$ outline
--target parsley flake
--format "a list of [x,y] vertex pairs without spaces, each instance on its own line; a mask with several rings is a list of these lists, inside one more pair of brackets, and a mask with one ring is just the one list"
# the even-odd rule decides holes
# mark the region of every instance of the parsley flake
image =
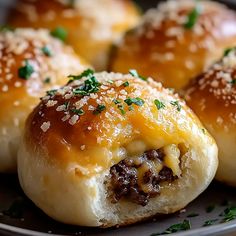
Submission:
[[155,101],[154,99],[154,104],[155,104],[158,110],[163,109],[165,108],[165,104],[159,100],[157,98]]
[[18,72],[18,76],[23,79],[26,80],[28,80],[31,76],[33,74],[34,70],[33,66],[29,64],[28,60],[25,61],[25,66],[24,66],[20,68],[19,68]]
[[232,79],[229,83],[232,85],[236,85],[236,79]]
[[128,98],[125,100],[124,101],[128,106],[132,106],[130,105],[134,104],[138,106],[141,106],[145,104],[143,103],[145,103],[143,99],[136,97],[138,98]]
[[133,76],[134,77],[140,78],[141,80],[146,81],[147,81],[147,78],[144,77],[138,74],[138,72],[134,69],[130,70],[129,69],[129,74]]
[[49,84],[51,82],[51,78],[49,77],[47,77],[44,81],[45,84]]
[[125,115],[126,112],[125,111],[123,105],[119,104],[118,107],[118,108],[123,116],[124,115]]
[[221,221],[224,222],[228,222],[233,220],[236,219],[236,207],[228,207],[228,209],[227,207],[221,215],[225,218]]
[[79,80],[83,78],[84,77],[92,77],[94,75],[94,71],[92,69],[88,69],[86,70],[79,75],[69,75],[68,78],[71,78],[68,83],[70,83],[74,81],[75,80]]
[[229,55],[232,51],[236,50],[236,47],[231,47],[233,48],[226,48],[224,51],[224,55],[223,53],[224,57],[225,57]]
[[129,82],[127,81],[122,84],[124,87],[128,87],[129,86]]
[[155,236],[165,234],[170,234],[178,232],[185,231],[191,229],[191,225],[189,220],[185,220],[181,223],[177,224],[175,224],[166,229],[164,232],[160,233],[155,233],[150,236]]
[[85,114],[84,110],[80,108],[81,109],[71,109],[71,111],[77,115],[81,116]]
[[177,107],[177,111],[179,111],[180,112],[182,107],[181,106],[178,101],[173,101],[169,103],[173,106],[176,106]]
[[52,89],[54,90],[50,90],[45,93],[49,96],[54,96],[57,91],[56,89]]
[[50,49],[46,46],[45,46],[41,49],[42,51],[46,56],[51,57],[52,55],[52,53]]
[[59,27],[55,28],[55,29],[51,31],[51,35],[56,38],[62,41],[62,42],[66,42],[65,41],[68,35],[67,31],[62,27]]
[[113,101],[114,105],[115,103],[116,105],[121,103],[121,101],[117,99],[114,99]]
[[204,221],[206,222],[203,224],[204,227],[213,225],[214,224],[219,220],[217,219],[213,219],[211,220]]
[[201,8],[197,3],[197,6],[191,11],[187,17],[187,20],[185,24],[184,25],[185,28],[188,29],[192,29],[195,25],[196,24],[199,17],[201,13]]
[[207,213],[211,213],[215,208],[215,205],[211,205],[207,207],[206,210]]
[[106,106],[104,105],[98,105],[96,109],[93,113],[94,115],[98,115],[98,114],[102,113],[102,110],[103,112],[106,108]]

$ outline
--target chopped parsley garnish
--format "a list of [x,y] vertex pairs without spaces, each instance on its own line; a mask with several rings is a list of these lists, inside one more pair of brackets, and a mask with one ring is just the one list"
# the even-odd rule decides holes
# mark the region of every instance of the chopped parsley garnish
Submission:
[[68,35],[67,31],[62,27],[59,27],[55,28],[55,29],[51,31],[51,35],[56,38],[62,41],[62,42],[66,42],[65,41]]
[[[92,93],[97,93],[99,91],[101,84],[97,81],[96,77],[92,74],[86,76],[89,78],[86,80],[85,81],[83,86],[76,88],[73,90],[74,95],[80,95],[84,96],[88,95]],[[78,77],[77,79],[79,79]]]
[[160,233],[155,233],[150,236],[155,236],[165,234],[170,234],[178,232],[185,231],[191,229],[191,225],[189,220],[185,220],[181,223],[177,224],[175,224],[166,229],[164,232]]
[[206,130],[203,128],[202,130],[203,134],[206,134]]
[[71,109],[71,111],[77,115],[81,116],[85,114],[84,110],[80,108],[81,109]]
[[188,29],[192,29],[195,25],[196,24],[199,17],[201,13],[201,8],[198,3],[195,8],[191,11],[187,17],[187,20],[185,24],[184,25],[185,28]]
[[79,80],[83,78],[84,77],[92,77],[94,75],[94,71],[92,69],[88,69],[84,71],[84,72],[79,75],[69,75],[68,78],[71,78],[68,83],[70,83],[74,81],[75,80]]
[[128,87],[129,86],[129,82],[127,81],[121,85],[125,86],[123,87]]
[[66,102],[64,103],[65,107],[65,110],[68,110],[70,103],[71,102]]
[[118,107],[118,108],[123,116],[124,115],[125,115],[126,112],[125,111],[123,105],[119,104]]
[[52,89],[54,90],[50,90],[45,93],[49,96],[54,96],[57,91],[56,89]]
[[26,205],[26,203],[25,199],[21,198],[19,198],[15,200],[9,208],[8,210],[3,211],[3,214],[12,218],[14,218],[19,219],[23,217],[24,209]]
[[214,219],[210,220],[204,221],[206,222],[202,225],[205,227],[206,226],[210,226],[214,224],[219,220],[217,219]]
[[187,216],[188,217],[190,218],[199,216],[199,214],[197,213],[192,213]]
[[98,115],[98,114],[102,113],[102,110],[103,112],[106,108],[106,106],[104,105],[98,105],[96,109],[93,113],[94,115]]
[[231,47],[233,48],[229,48],[225,49],[224,53],[224,57],[229,55],[232,51],[236,50],[236,47]]
[[230,82],[231,85],[236,85],[236,79],[232,79]]
[[228,222],[233,220],[236,219],[236,207],[228,207],[228,209],[227,207],[221,215],[225,218],[221,221],[224,222]]
[[141,106],[145,104],[143,103],[145,103],[143,99],[136,97],[138,98],[128,98],[125,100],[123,101],[129,106],[130,106],[134,104],[138,106]]
[[51,82],[51,78],[49,77],[47,77],[44,81],[45,84],[49,84]]
[[157,98],[155,101],[154,99],[154,104],[155,104],[158,110],[163,109],[165,108],[165,104],[159,100]]
[[138,74],[139,73],[135,70],[133,69],[129,71],[130,72],[128,73],[134,77],[140,78],[141,80],[146,81],[147,81],[147,78],[144,77]]
[[115,105],[116,103],[116,105],[121,103],[121,101],[117,99],[114,99],[113,101]]
[[42,51],[46,56],[51,57],[52,55],[52,53],[50,49],[46,46],[45,46],[41,49]]
[[34,70],[33,66],[30,65],[27,59],[25,62],[25,66],[24,66],[20,68],[19,68],[18,72],[18,76],[23,79],[26,80],[28,80],[31,76],[33,74]]
[[211,205],[207,207],[206,210],[207,213],[211,213],[215,208],[215,205]]
[[173,106],[176,106],[177,107],[177,111],[179,111],[180,112],[182,107],[181,106],[178,101],[173,101],[169,103]]

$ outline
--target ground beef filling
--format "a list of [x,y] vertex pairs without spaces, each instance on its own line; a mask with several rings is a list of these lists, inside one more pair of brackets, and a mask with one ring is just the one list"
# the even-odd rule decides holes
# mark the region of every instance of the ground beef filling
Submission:
[[[109,191],[112,203],[117,203],[121,199],[125,198],[132,202],[136,203],[140,205],[144,206],[148,204],[150,198],[156,197],[160,192],[160,183],[166,181],[170,182],[174,181],[178,177],[174,177],[171,169],[164,166],[163,160],[165,155],[163,151],[161,149],[157,150],[151,150],[144,153],[138,160],[138,161],[133,158],[127,158],[110,168],[110,174],[111,177]],[[159,173],[153,171],[152,168],[145,170],[140,179],[139,170],[143,169],[144,165],[154,161],[158,161],[163,166]],[[148,188],[144,190],[142,186],[148,186]]]

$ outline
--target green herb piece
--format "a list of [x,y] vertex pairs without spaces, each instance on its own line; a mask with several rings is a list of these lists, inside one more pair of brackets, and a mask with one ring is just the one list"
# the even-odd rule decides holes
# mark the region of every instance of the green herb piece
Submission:
[[195,8],[191,11],[187,17],[187,20],[185,24],[184,25],[185,28],[188,29],[192,29],[195,25],[196,24],[199,17],[201,13],[201,8],[198,3]]
[[116,105],[121,103],[121,101],[117,99],[114,99],[113,101],[114,105],[115,103]]
[[128,106],[132,106],[130,105],[134,104],[138,106],[141,106],[145,104],[143,103],[145,103],[143,99],[136,97],[138,98],[128,98],[125,100],[124,101]]
[[51,82],[51,78],[49,77],[47,77],[44,81],[45,84],[49,84]]
[[150,236],[155,236],[165,234],[170,234],[178,232],[185,231],[191,229],[191,225],[189,220],[185,220],[181,223],[177,224],[175,224],[166,229],[164,232],[160,233],[155,233]]
[[54,90],[50,90],[45,93],[49,96],[54,96],[57,91],[56,89],[52,89]]
[[129,82],[127,81],[121,85],[125,86],[123,87],[128,87],[129,86]]
[[207,213],[211,213],[215,208],[215,205],[211,205],[207,207],[206,210]]
[[131,105],[130,107],[129,105],[129,109],[128,107],[129,111],[134,111],[134,107]]
[[97,93],[99,90],[101,85],[97,80],[94,75],[91,75],[86,81],[85,79],[84,85],[80,87],[74,89],[73,91],[74,95],[80,95],[84,96],[88,95],[92,93]]
[[227,207],[221,215],[225,218],[221,221],[224,222],[228,222],[233,220],[236,219],[236,207],[228,207],[228,209]]
[[177,111],[179,111],[180,112],[182,107],[181,106],[178,101],[174,101],[170,102],[170,104],[177,107]]
[[68,35],[67,31],[62,27],[59,27],[55,28],[55,29],[51,31],[51,35],[56,38],[62,41],[62,42],[66,42],[65,41]]
[[23,217],[24,210],[26,206],[26,202],[25,199],[21,198],[19,198],[15,200],[9,208],[8,210],[3,211],[3,214],[12,218],[14,218],[19,219]]
[[120,111],[122,115],[125,115],[126,112],[125,111],[123,105],[120,104],[117,106]]
[[96,109],[93,113],[94,115],[98,115],[98,114],[102,113],[102,110],[103,112],[106,108],[106,106],[104,105],[98,105]]
[[209,220],[205,221],[205,223],[203,225],[204,227],[213,225],[219,220],[217,219],[211,219],[213,220]]
[[135,70],[133,69],[129,71],[129,75],[130,74],[134,77],[135,77],[142,79],[140,80],[147,81],[147,78],[144,77],[138,74],[139,73]]
[[50,49],[46,46],[45,46],[41,49],[42,51],[46,56],[51,57],[52,55],[52,53]]
[[71,111],[77,115],[81,116],[85,114],[84,110],[80,108],[81,109],[71,109]]
[[236,85],[236,79],[231,79],[233,80],[229,82],[231,85]]
[[18,76],[23,79],[26,80],[28,80],[31,76],[33,74],[34,70],[33,66],[30,65],[27,59],[25,62],[25,66],[24,66],[20,68],[19,68],[18,72]]
[[187,216],[188,217],[190,218],[199,216],[200,215],[196,213],[192,213]]
[[165,108],[165,104],[159,100],[157,98],[155,101],[154,99],[154,104],[155,104],[158,110],[163,109]]
[[85,77],[92,77],[94,75],[94,71],[92,69],[88,69],[86,70],[79,75],[69,75],[68,78],[71,78],[68,83],[70,83],[74,81],[75,80],[79,80]]
[[106,81],[111,84],[115,83],[111,80]]
[[66,102],[64,103],[65,107],[65,110],[68,110],[70,103],[71,102]]
[[233,48],[229,48],[225,49],[223,56],[224,54],[224,57],[229,55],[232,51],[236,50],[236,47],[231,47]]

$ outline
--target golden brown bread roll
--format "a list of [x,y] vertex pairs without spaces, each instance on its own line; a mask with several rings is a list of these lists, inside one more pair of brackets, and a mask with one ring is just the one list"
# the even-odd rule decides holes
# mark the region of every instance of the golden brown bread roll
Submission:
[[88,67],[74,52],[70,47],[64,45],[58,40],[52,38],[47,30],[18,29],[14,31],[0,32],[0,122],[0,172],[16,171],[16,154],[19,142],[21,131],[26,118],[34,106],[39,102],[39,98],[44,95],[45,91],[56,86],[61,85],[65,83],[65,76],[71,73],[79,73]]
[[236,169],[236,161],[235,157],[236,147],[236,77],[236,53],[233,49],[228,55],[224,57],[222,61],[214,65],[206,72],[197,78],[186,90],[186,98],[189,105],[199,117],[216,140],[219,148],[219,167],[215,178],[232,186],[236,186],[236,177],[235,173]]
[[125,72],[130,68],[137,69],[142,75],[150,75],[158,81],[162,82],[164,86],[174,88],[179,90],[186,86],[190,80],[198,75],[220,58],[225,48],[236,45],[236,14],[219,3],[208,1],[180,0],[179,1],[171,0],[159,5],[158,9],[152,9],[145,15],[142,23],[137,27],[126,34],[122,42],[113,51],[110,63],[110,69],[114,71]]
[[59,27],[63,27],[67,32],[68,36],[66,42],[73,46],[76,51],[81,55],[97,69],[101,70],[105,69],[107,62],[110,47],[112,43],[120,38],[125,31],[135,26],[139,20],[139,14],[138,10],[131,0],[76,0],[72,1],[68,0],[52,0],[48,1],[44,0],[19,0],[17,7],[12,13],[10,11],[8,23],[13,26],[20,27],[47,28],[53,30]]
[[215,174],[218,162],[217,157],[217,147],[214,140],[203,127],[198,119],[179,97],[151,79],[144,81],[132,71],[132,75],[127,75],[103,72],[95,74],[90,70],[78,76],[71,77],[72,81],[57,91],[48,93],[27,120],[23,141],[18,154],[18,170],[21,186],[28,197],[47,214],[57,220],[65,223],[86,226],[110,227],[116,225],[124,225],[134,223],[157,214],[166,214],[176,212],[184,207],[201,193],[209,185]]

